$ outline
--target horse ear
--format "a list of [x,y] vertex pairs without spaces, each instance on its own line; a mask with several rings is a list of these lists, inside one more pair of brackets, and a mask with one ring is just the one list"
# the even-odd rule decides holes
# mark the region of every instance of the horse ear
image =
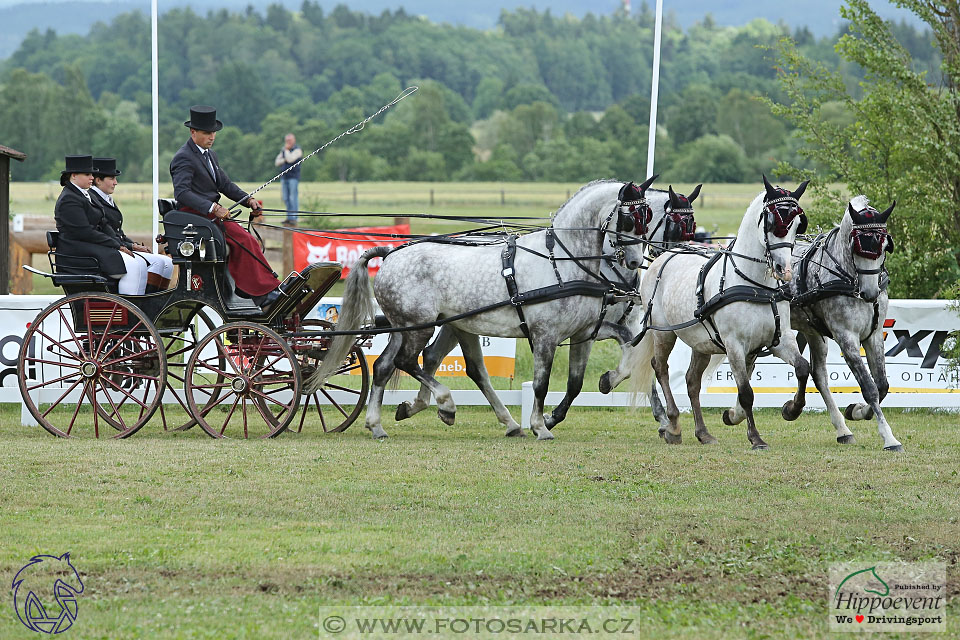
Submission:
[[894,200],[890,207],[884,211],[879,215],[879,221],[884,224],[886,224],[887,220],[897,204],[895,200]]
[[852,204],[853,203],[848,202],[848,209],[847,211],[851,218],[852,219],[856,222],[857,214],[857,212],[853,209]]
[[655,174],[642,183],[639,187],[641,194],[645,194],[646,191],[659,176],[659,174]]
[[668,192],[670,203],[673,208],[680,208],[681,204],[678,199],[677,196],[672,187],[672,184],[668,188]]
[[765,190],[767,195],[767,199],[774,199],[779,195],[774,188],[769,182],[764,174],[762,174]]
[[688,197],[688,201],[691,205],[698,196],[702,187],[702,184],[698,184],[695,188],[692,193]]
[[793,198],[797,200],[801,197],[804,192],[810,181],[806,180],[801,183],[798,187],[792,194]]

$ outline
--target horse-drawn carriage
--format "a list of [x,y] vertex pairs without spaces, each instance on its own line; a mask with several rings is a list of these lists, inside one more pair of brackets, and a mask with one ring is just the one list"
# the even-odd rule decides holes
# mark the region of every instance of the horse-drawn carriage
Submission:
[[309,385],[306,380],[324,358],[332,325],[324,320],[307,318],[322,296],[340,279],[341,264],[324,261],[289,275],[281,285],[281,298],[265,312],[249,300],[237,297],[226,266],[227,248],[221,229],[212,221],[176,209],[172,200],[159,201],[164,227],[163,241],[180,273],[174,288],[146,295],[117,296],[114,281],[102,275],[93,257],[88,267],[77,267],[86,259],[70,256],[69,267],[57,268],[57,232],[47,233],[52,274],[24,267],[49,278],[68,295],[45,308],[28,327],[19,357],[18,376],[23,401],[36,420],[50,433],[67,438],[90,425],[98,438],[105,423],[111,436],[123,438],[138,432],[159,409],[165,430],[186,430],[198,424],[211,437],[274,437],[289,428],[300,410],[297,431],[301,430],[312,403],[325,432],[343,431],[358,417],[366,402],[370,372],[361,346],[367,337],[359,336],[334,374],[319,385]]

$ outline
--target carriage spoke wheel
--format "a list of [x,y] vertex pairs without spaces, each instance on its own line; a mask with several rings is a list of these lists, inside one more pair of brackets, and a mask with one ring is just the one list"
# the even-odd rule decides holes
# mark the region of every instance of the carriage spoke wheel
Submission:
[[[186,398],[186,370],[188,361],[199,340],[217,326],[203,309],[196,313],[195,319],[184,331],[163,337],[167,363],[167,390],[178,403],[172,407],[179,406],[186,414],[186,419],[176,419],[165,410],[162,404],[159,409],[165,430],[178,431],[185,431],[197,425]],[[222,387],[216,386],[212,388],[198,390],[200,394],[198,401],[202,406],[201,411],[217,403],[224,392]],[[217,365],[221,371],[227,368],[226,360],[214,345],[209,345],[207,350],[212,350],[220,359]],[[221,375],[215,380],[214,385],[224,381]]]
[[[306,417],[314,413],[310,410],[312,404],[322,427],[324,433],[343,432],[359,417],[366,404],[370,382],[369,366],[360,346],[355,344],[347,357],[336,372],[318,389],[312,393],[305,393],[302,410],[297,430],[298,433],[302,431]],[[305,382],[322,359],[323,351],[308,348],[297,349],[302,378]],[[318,330],[333,329],[334,325],[326,320],[305,320],[302,327],[307,330]]]
[[74,436],[92,426],[94,436],[99,437],[102,427],[111,426],[104,433],[120,439],[130,436],[147,423],[160,404],[166,377],[166,361],[159,334],[149,319],[136,307],[119,296],[97,293],[69,295],[45,308],[30,325],[25,335],[18,362],[18,375],[21,394],[30,413],[48,432],[61,437]]
[[[191,414],[207,434],[214,438],[228,437],[257,438],[273,437],[284,431],[298,410],[301,385],[300,372],[293,351],[283,338],[267,327],[250,322],[237,322],[221,326],[200,339],[187,364],[185,378],[186,398]],[[216,391],[221,393],[216,402],[200,404],[199,400]]]

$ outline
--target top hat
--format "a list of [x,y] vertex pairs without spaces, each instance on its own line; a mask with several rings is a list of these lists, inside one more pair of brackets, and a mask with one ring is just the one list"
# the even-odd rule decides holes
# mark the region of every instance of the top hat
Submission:
[[223,126],[222,122],[216,119],[216,108],[203,105],[190,106],[190,119],[183,124],[192,129],[208,132],[212,132],[219,131]]
[[93,160],[92,155],[69,155],[65,157],[65,169],[61,171],[60,184],[63,186],[69,178],[69,175],[76,173],[94,173]]
[[119,176],[122,172],[116,168],[116,158],[93,158],[93,173],[97,175],[110,176]]

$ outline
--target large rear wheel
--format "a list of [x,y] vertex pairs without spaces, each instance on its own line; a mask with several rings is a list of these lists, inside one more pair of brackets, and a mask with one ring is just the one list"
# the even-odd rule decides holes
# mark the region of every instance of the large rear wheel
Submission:
[[160,404],[166,377],[166,361],[159,334],[149,319],[136,307],[119,296],[103,293],[83,294],[67,296],[44,309],[30,325],[25,335],[18,362],[19,387],[25,404],[32,415],[48,432],[61,437],[70,437],[92,428],[93,435],[98,438],[102,421],[116,430],[107,432],[114,438],[129,437],[147,423]]

